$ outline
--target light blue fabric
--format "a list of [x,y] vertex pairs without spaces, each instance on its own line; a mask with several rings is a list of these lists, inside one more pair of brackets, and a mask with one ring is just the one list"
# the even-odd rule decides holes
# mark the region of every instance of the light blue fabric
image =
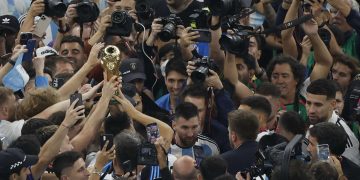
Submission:
[[26,73],[24,69],[23,72],[25,77],[24,79],[20,73],[19,74],[19,70],[23,69],[21,64],[22,62],[23,54],[22,54],[17,58],[16,63],[12,69],[6,74],[2,81],[3,81],[4,86],[8,88],[13,90],[15,92],[24,88],[27,83],[29,79],[29,77],[27,73]]

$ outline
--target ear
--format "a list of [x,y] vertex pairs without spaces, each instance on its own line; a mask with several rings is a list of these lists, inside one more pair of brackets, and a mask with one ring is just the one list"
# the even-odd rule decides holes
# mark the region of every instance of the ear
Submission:
[[175,130],[176,128],[176,121],[174,119],[172,122],[172,129]]
[[203,180],[201,173],[198,173],[197,176],[197,180]]
[[253,78],[253,77],[255,74],[255,70],[253,69],[251,69],[247,72],[249,72],[249,77],[252,78]]
[[237,140],[237,136],[235,132],[233,131],[231,131],[230,134],[231,138],[230,136],[232,142],[235,142]]
[[336,100],[334,99],[332,99],[330,103],[330,104],[333,110],[334,109],[336,108]]
[[256,58],[260,59],[262,54],[262,50],[258,50],[257,53],[257,54],[258,57]]
[[18,175],[15,173],[14,173],[10,175],[9,180],[16,180]]

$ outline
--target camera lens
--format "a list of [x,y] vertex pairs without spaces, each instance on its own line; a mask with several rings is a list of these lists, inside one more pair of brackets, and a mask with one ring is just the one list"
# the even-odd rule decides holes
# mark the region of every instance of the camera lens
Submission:
[[200,67],[196,69],[196,70],[191,73],[191,80],[195,83],[203,83],[205,80],[209,70],[207,67],[201,66]]
[[113,23],[120,24],[125,24],[126,22],[126,12],[122,11],[117,11],[113,13],[111,17]]
[[176,28],[174,24],[172,23],[167,23],[164,27],[162,32],[159,35],[160,39],[165,42],[169,41],[171,39],[175,36],[175,32]]

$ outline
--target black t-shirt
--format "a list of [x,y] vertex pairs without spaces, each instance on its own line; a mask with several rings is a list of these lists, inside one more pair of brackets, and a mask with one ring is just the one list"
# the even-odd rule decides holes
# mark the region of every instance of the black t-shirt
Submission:
[[[189,16],[194,13],[195,10],[203,8],[202,7],[202,3],[198,1],[194,0],[193,1],[185,10],[175,14],[180,17],[185,27],[189,27],[191,22]],[[159,1],[158,3],[154,5],[155,15],[157,17],[166,17],[170,15],[171,13],[169,9],[165,0],[161,0],[163,1]]]
[[354,163],[350,160],[343,156],[342,157],[341,164],[344,175],[346,176],[348,180],[359,180],[360,178],[360,167]]

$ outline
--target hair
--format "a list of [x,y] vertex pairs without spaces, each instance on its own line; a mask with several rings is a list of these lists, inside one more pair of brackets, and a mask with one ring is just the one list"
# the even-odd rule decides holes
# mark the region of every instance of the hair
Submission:
[[65,72],[67,73],[60,73],[54,76],[54,78],[63,78],[64,80],[64,85],[69,79],[70,81],[71,77],[75,74],[71,73],[69,73]]
[[[303,179],[310,180],[315,180],[315,178],[309,171],[309,169],[303,161],[299,160],[291,160],[290,163],[288,170],[289,175],[288,179],[295,180],[305,180]],[[275,168],[271,175],[272,178],[270,179],[275,180],[282,180],[281,170],[281,166],[277,166],[279,167]]]
[[197,107],[193,104],[188,102],[183,102],[176,107],[175,112],[175,121],[179,119],[181,117],[185,119],[185,120],[189,120],[190,118],[197,117],[198,115],[198,111]]
[[57,112],[56,112],[50,115],[49,119],[48,117],[48,121],[49,121],[56,125],[60,126],[64,119],[65,119],[66,113],[65,111],[59,111]]
[[360,64],[358,60],[348,55],[344,54],[337,54],[333,56],[334,61],[333,64],[334,66],[337,62],[338,63],[342,64],[346,66],[350,69],[351,69],[351,79],[353,79],[359,72],[360,74]]
[[45,119],[37,118],[32,118],[28,120],[27,120],[23,126],[21,130],[21,133],[22,135],[33,134],[35,135],[36,130],[43,127],[47,126],[54,125],[52,122]]
[[57,178],[61,179],[62,173],[63,170],[67,168],[72,167],[75,162],[79,159],[82,158],[82,154],[78,152],[74,151],[68,151],[60,154],[55,157],[53,163],[53,169]]
[[322,161],[318,161],[313,164],[312,164],[310,168],[310,172],[315,176],[316,180],[338,180],[339,175],[337,171],[334,166],[327,162]]
[[142,143],[142,139],[138,134],[133,132],[129,130],[124,130],[114,137],[114,143],[116,147],[116,157],[119,166],[122,167],[122,164],[126,161],[130,160],[132,168],[135,168],[137,163],[137,158],[138,154],[137,153],[139,148]]
[[77,36],[67,35],[68,36],[64,36],[61,41],[60,43],[60,47],[63,43],[71,43],[75,42],[79,44],[83,49],[84,47],[84,43],[81,38]]
[[257,136],[259,128],[259,122],[255,114],[251,112],[242,110],[233,110],[235,111],[231,111],[228,115],[229,127],[230,130],[235,132],[240,139],[244,140],[255,140]]
[[267,71],[266,72],[269,79],[271,80],[272,73],[276,65],[287,64],[289,65],[293,74],[294,78],[297,82],[297,84],[296,88],[299,90],[303,83],[305,79],[304,75],[305,73],[305,67],[302,65],[295,59],[290,56],[282,55],[278,56],[275,56],[270,62],[267,67]]
[[280,89],[275,85],[269,82],[266,82],[262,83],[258,88],[257,86],[256,93],[264,96],[278,97],[276,98],[280,97],[281,93]]
[[246,105],[250,107],[253,110],[258,112],[262,112],[266,114],[267,118],[268,117],[271,115],[272,111],[272,107],[270,103],[265,97],[259,96],[251,96],[244,98],[241,102],[242,105]]
[[335,99],[336,95],[336,88],[332,80],[323,79],[319,79],[312,82],[311,83],[307,88],[307,93],[310,93],[316,95],[324,95],[328,98],[326,99]]
[[343,87],[342,89],[338,82],[334,81],[332,81],[334,85],[336,93],[337,92],[342,92],[340,93],[344,94],[343,89]]
[[168,74],[172,71],[174,71],[185,76],[188,76],[186,70],[186,66],[184,62],[183,60],[182,62],[182,60],[175,57],[175,58],[169,60],[167,64],[166,63],[165,71],[165,75],[168,76]]
[[208,180],[212,180],[219,176],[220,176],[226,173],[227,169],[227,163],[224,159],[219,156],[211,156],[202,160],[199,167],[200,167],[200,171],[203,178],[204,179]]
[[306,131],[306,126],[304,121],[301,116],[297,113],[293,111],[289,111],[285,112],[280,116],[279,123],[286,131],[291,133],[295,135],[298,134],[302,134],[304,135]]
[[344,129],[341,127],[329,122],[320,122],[322,123],[315,124],[311,129],[310,127],[309,132],[311,136],[316,138],[318,142],[318,144],[328,144],[330,149],[331,153],[337,155],[335,156],[340,156],[345,150],[347,142],[347,135]]
[[12,90],[8,88],[4,87],[0,87],[0,105],[3,105],[7,103],[11,96],[12,95],[14,95]]
[[224,174],[222,175],[217,177],[213,180],[235,180],[237,179],[233,176],[229,174]]
[[182,93],[182,100],[186,99],[184,98],[188,96],[194,97],[207,99],[208,98],[207,96],[208,92],[205,86],[201,84],[190,84],[192,85],[188,85]]
[[19,104],[17,114],[17,119],[28,119],[38,114],[47,108],[59,102],[59,96],[54,88],[48,87],[49,88],[44,88],[32,90],[33,91],[28,92],[22,102]]
[[105,133],[107,134],[111,134],[115,136],[125,129],[129,129],[131,124],[131,122],[128,116],[125,112],[116,112],[116,113],[109,116],[105,119],[104,125]]
[[23,152],[27,155],[38,155],[40,151],[41,145],[36,136],[34,135],[22,135],[19,137],[8,146],[8,148],[17,148],[23,150]]
[[72,58],[56,55],[52,56],[47,56],[45,59],[45,67],[49,68],[52,72],[55,72],[56,68],[56,64],[59,62],[67,63],[71,64],[74,68],[75,70],[75,65],[73,61],[70,59]]
[[166,55],[166,54],[170,52],[174,52],[175,57],[181,57],[181,51],[180,47],[175,44],[177,43],[168,43],[166,44],[158,50],[158,57],[156,63],[159,64],[160,64],[160,61],[162,57]]
[[46,142],[47,141],[53,136],[58,128],[58,126],[56,125],[49,125],[51,126],[46,126],[38,129],[36,130],[35,134],[41,144],[42,147]]
[[255,70],[256,68],[256,64],[255,60],[256,61],[254,57],[251,55],[247,53],[247,54],[240,55],[236,55],[236,58],[241,58],[244,62],[246,65],[248,69],[248,70],[252,70],[250,69]]

